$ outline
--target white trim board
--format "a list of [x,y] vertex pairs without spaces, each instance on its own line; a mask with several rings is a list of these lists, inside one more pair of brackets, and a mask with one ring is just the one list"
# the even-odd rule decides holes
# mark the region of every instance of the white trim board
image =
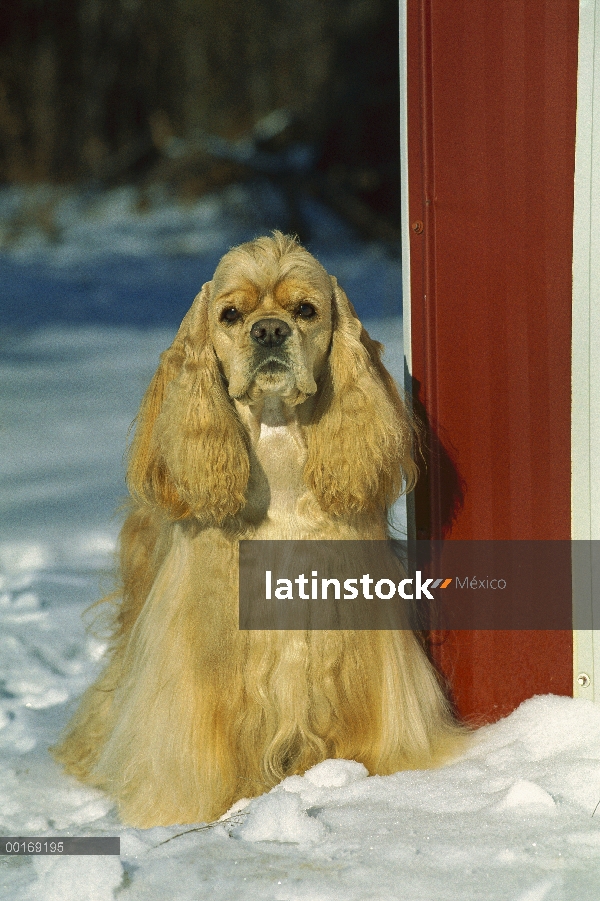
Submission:
[[[404,385],[407,403],[411,403],[412,345],[411,318],[410,237],[409,195],[408,153],[407,48],[407,17],[406,0],[399,0],[399,62],[400,84],[400,167],[402,259],[402,298],[403,320],[403,337],[405,372]],[[406,527],[407,537],[412,539],[416,537],[414,502],[414,495],[412,491],[406,498]]]
[[[577,540],[600,540],[600,8],[595,0],[580,0],[577,113],[574,214],[572,378],[572,539]],[[575,631],[574,636],[574,695],[600,702],[600,621],[595,631]],[[599,583],[594,584],[591,566],[589,584],[573,584],[574,604],[590,604],[594,593],[600,591]]]
[[411,310],[410,257],[409,179],[408,166],[408,139],[407,64],[407,19],[406,0],[399,0],[399,26],[400,114],[400,154],[402,265],[403,315],[404,350],[406,364],[408,373],[412,373]]

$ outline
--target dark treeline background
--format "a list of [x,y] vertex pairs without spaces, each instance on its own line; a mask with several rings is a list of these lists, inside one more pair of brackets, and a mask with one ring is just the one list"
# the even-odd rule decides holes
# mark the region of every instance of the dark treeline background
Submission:
[[318,194],[368,236],[395,240],[399,221],[398,107],[398,10],[396,0],[43,0],[0,0],[0,181],[4,183],[93,181],[108,185],[123,182],[162,181],[179,193],[195,196],[230,182],[259,174],[280,181],[293,197],[299,187]]

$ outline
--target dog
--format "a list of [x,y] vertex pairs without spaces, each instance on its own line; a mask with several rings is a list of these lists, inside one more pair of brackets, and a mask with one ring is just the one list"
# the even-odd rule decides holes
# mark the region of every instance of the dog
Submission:
[[387,540],[387,512],[401,491],[412,488],[418,471],[412,457],[413,427],[402,397],[381,361],[382,346],[370,338],[337,281],[294,239],[277,232],[231,249],[220,262],[211,281],[203,286],[161,361],[142,402],[129,455],[127,480],[132,500],[120,537],[120,587],[108,664],[86,694],[53,755],[70,773],[113,796],[123,822],[142,827],[214,821],[241,798],[250,798],[330,757],[361,761],[372,775],[437,765],[458,751],[463,735],[419,639],[409,630],[304,630],[243,631],[237,625],[239,539]]

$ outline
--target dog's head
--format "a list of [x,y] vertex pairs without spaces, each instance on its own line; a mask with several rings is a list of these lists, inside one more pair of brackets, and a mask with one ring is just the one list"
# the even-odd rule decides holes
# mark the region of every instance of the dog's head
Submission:
[[231,397],[244,402],[252,402],[264,395],[278,395],[290,404],[299,404],[315,393],[330,349],[332,330],[332,283],[324,268],[305,250],[292,239],[276,232],[272,238],[262,238],[235,248],[225,255],[218,266],[211,284],[207,301],[209,333]]
[[175,517],[192,515],[217,523],[239,512],[244,505],[249,474],[249,437],[237,414],[234,401],[251,404],[268,395],[278,395],[288,405],[298,405],[315,395],[310,422],[306,425],[307,459],[303,478],[325,511],[338,515],[384,510],[397,496],[403,485],[413,484],[417,471],[411,457],[411,425],[396,386],[380,360],[381,345],[370,339],[336,280],[294,239],[275,231],[272,237],[261,238],[230,250],[222,259],[211,282],[205,284],[184,320],[171,347],[165,353],[142,403],[130,456],[128,483],[132,493],[150,503],[159,504]]

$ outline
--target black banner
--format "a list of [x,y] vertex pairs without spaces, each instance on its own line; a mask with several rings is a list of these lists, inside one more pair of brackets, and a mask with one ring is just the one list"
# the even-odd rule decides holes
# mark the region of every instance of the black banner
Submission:
[[567,630],[600,628],[600,541],[241,541],[239,557],[239,629],[338,629]]

